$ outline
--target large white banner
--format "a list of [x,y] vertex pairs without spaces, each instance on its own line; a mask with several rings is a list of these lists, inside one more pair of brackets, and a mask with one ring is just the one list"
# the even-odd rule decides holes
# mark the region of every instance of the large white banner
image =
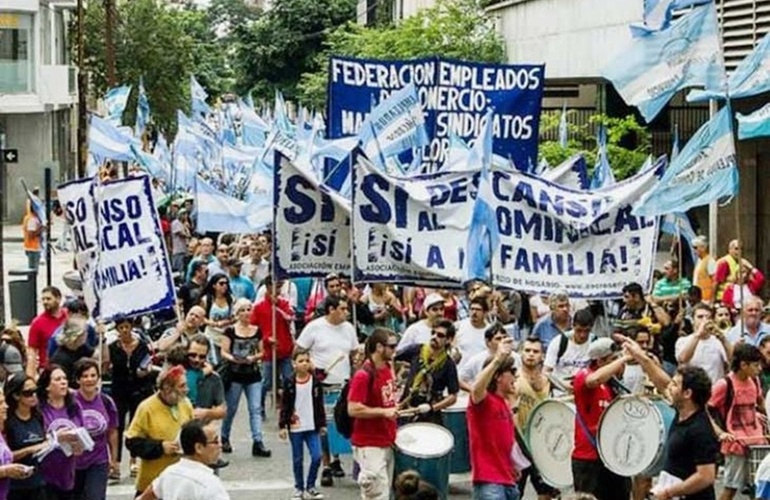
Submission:
[[119,315],[138,315],[175,306],[174,286],[148,175],[97,184],[90,179],[76,181],[60,186],[57,191],[66,217],[73,230],[76,258],[83,283],[84,298],[93,316],[108,321]]
[[[573,297],[612,298],[620,296],[622,287],[630,282],[640,283],[645,290],[650,285],[658,232],[657,218],[631,216],[632,205],[656,183],[661,162],[649,169],[608,189],[593,191],[572,190],[523,173],[497,171],[491,172],[494,209],[500,235],[500,243],[494,250],[491,270],[496,285],[541,295],[564,289]],[[357,281],[421,282],[443,280],[455,284],[463,279],[467,238],[479,174],[451,173],[401,180],[378,173],[364,157],[354,172],[353,208],[354,230],[354,257]],[[473,244],[487,245],[485,240]]]
[[274,201],[275,205],[274,219],[275,260],[276,272],[279,277],[321,276],[334,272],[348,272],[351,266],[350,213],[350,202],[318,182],[313,173],[298,167],[283,155],[279,155],[280,160],[276,161]]

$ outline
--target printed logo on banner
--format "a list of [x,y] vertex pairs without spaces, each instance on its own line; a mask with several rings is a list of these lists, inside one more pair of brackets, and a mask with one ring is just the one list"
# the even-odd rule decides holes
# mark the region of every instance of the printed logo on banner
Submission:
[[78,263],[84,285],[84,297],[93,315],[105,321],[121,315],[131,316],[173,307],[175,303],[175,291],[148,175],[113,181],[99,186],[90,179],[77,181],[61,186],[58,191],[68,221],[72,227]]
[[[537,162],[539,123],[545,74],[543,65],[503,65],[463,62],[438,58],[431,58],[406,61],[385,61],[335,57],[330,60],[327,118],[327,130],[331,139],[358,134],[367,115],[375,104],[409,84],[414,82],[425,114],[425,127],[431,143],[423,151],[422,163],[426,172],[435,172],[443,165],[449,149],[451,133],[469,141],[478,136],[483,126],[482,120],[489,106],[494,108],[493,123],[494,153],[511,160],[522,170]],[[401,156],[404,164],[410,164],[412,153],[408,152]]]
[[313,173],[304,170],[293,163],[285,156],[276,151],[276,160],[274,202],[275,258],[276,274],[280,277],[298,277],[321,276],[334,272],[347,272],[351,264],[350,248],[350,202],[341,197],[337,193],[319,185]]

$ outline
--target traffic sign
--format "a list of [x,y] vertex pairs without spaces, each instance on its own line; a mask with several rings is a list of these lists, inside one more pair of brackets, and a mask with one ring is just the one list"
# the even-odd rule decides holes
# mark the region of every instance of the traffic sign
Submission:
[[19,154],[17,149],[2,149],[2,155],[4,163],[18,163]]

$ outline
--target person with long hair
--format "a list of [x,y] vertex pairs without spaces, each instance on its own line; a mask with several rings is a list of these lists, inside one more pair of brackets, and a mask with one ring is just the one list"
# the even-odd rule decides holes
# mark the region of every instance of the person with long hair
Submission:
[[263,348],[261,334],[257,327],[250,324],[251,302],[247,299],[239,299],[235,304],[234,309],[237,322],[226,329],[221,344],[223,361],[228,364],[229,387],[227,389],[227,414],[222,427],[223,451],[230,453],[232,449],[229,438],[233,420],[239,404],[241,393],[245,392],[248,406],[252,443],[252,456],[270,457],[272,452],[264,447],[262,433],[261,401],[262,391],[262,374],[258,363],[262,356]]
[[[41,416],[37,410],[36,385],[34,379],[21,375],[9,378],[4,387],[4,393],[0,409],[0,420],[4,436],[0,440],[0,476],[9,477],[10,482],[0,481],[0,499],[45,499],[45,485],[41,475],[34,467],[36,463],[32,456],[47,446]],[[12,469],[3,470],[11,460],[15,462]],[[7,461],[7,449],[11,459]]]
[[[27,362],[27,353],[25,343],[21,333],[16,325],[12,325],[4,328],[0,337],[0,341],[7,346],[4,357],[4,366],[9,375],[14,374],[19,374],[23,372]],[[17,355],[14,351],[18,351]]]
[[74,376],[80,386],[74,397],[83,409],[85,427],[94,442],[93,449],[77,457],[75,489],[78,495],[88,500],[105,500],[109,471],[119,470],[118,453],[118,419],[116,406],[112,398],[100,392],[100,374],[98,362],[91,358],[82,358],[75,363]]
[[70,391],[66,373],[60,366],[51,364],[42,371],[38,380],[38,397],[40,401],[40,411],[43,417],[43,423],[46,435],[55,433],[58,443],[68,445],[72,450],[72,455],[67,456],[60,446],[49,453],[39,466],[42,475],[47,485],[48,496],[49,500],[74,500],[76,497],[74,493],[76,460],[84,451],[82,444],[76,433],[76,429],[84,426],[83,410]]
[[[151,395],[154,391],[151,363],[151,357],[150,346],[138,335],[134,335],[132,319],[126,317],[116,319],[117,340],[109,344],[107,366],[110,366],[112,380],[111,395],[117,408],[118,436],[118,443],[122,443],[124,431],[126,427],[126,415],[129,422],[133,419],[139,403]],[[122,446],[118,446],[115,458],[118,468],[111,471],[110,480],[120,480],[120,473],[119,466],[122,458]],[[136,459],[132,454],[130,461],[130,471],[131,477],[135,477],[138,470]]]
[[204,320],[206,327],[204,332],[213,343],[215,347],[215,351],[210,358],[216,366],[219,362],[219,352],[221,348],[224,330],[235,322],[233,318],[233,306],[234,300],[230,289],[229,278],[225,274],[217,273],[210,276],[202,295],[202,304],[206,312],[205,320]]

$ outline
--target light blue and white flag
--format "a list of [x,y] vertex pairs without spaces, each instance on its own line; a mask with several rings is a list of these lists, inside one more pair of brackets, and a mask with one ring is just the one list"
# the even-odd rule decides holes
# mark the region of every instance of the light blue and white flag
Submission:
[[131,151],[131,145],[141,149],[141,145],[139,141],[131,135],[123,132],[107,120],[94,115],[90,115],[90,125],[88,131],[88,150],[90,154],[102,160],[132,161],[135,157]]
[[[729,77],[727,86],[730,99],[748,97],[770,91],[770,33],[767,33],[751,53],[745,57]],[[724,91],[718,92],[713,92],[698,90],[692,90],[687,97],[688,102],[699,102],[711,99],[719,99],[724,100],[726,96]]]
[[283,135],[293,139],[295,135],[295,127],[289,118],[286,104],[283,96],[280,91],[276,90],[275,97],[273,127],[278,128]]
[[103,99],[107,112],[106,119],[116,127],[122,125],[122,116],[127,104],[131,89],[130,84],[110,89],[105,95]]
[[585,158],[580,154],[576,154],[566,160],[559,165],[543,172],[540,177],[560,186],[577,190],[581,190],[588,189],[590,184]]
[[608,159],[606,129],[604,126],[600,126],[597,142],[598,146],[597,162],[593,172],[590,185],[590,189],[600,189],[614,185],[616,181]]
[[653,119],[677,91],[691,86],[703,86],[709,91],[723,92],[726,84],[724,60],[720,42],[715,6],[711,4],[695,8],[668,28],[634,40],[632,44],[621,52],[603,71],[603,76],[612,82],[618,92],[628,105],[636,106],[648,123]]
[[397,155],[412,148],[422,149],[429,142],[424,123],[424,117],[419,98],[414,84],[410,84],[393,93],[373,108],[362,125],[359,137],[361,147],[369,159],[377,165],[381,170],[385,170],[385,158]]
[[661,217],[660,226],[661,231],[675,237],[683,237],[688,244],[687,246],[692,256],[693,262],[697,262],[697,255],[693,245],[693,241],[696,236],[688,217],[683,212],[677,212],[673,213],[668,213]]
[[652,32],[668,28],[671,21],[674,10],[682,9],[693,6],[701,5],[713,2],[713,0],[644,0],[643,24],[637,24],[631,25],[631,32],[634,37],[644,36]]
[[672,145],[672,149],[670,159],[671,163],[679,155],[680,151],[679,139],[678,124],[675,124],[673,140]]
[[204,88],[199,84],[194,75],[190,75],[191,101],[191,105],[192,115],[196,117],[205,117],[212,113],[210,106],[205,102],[209,95]]
[[495,249],[500,245],[500,235],[498,223],[494,208],[497,204],[493,194],[488,165],[483,163],[482,168],[466,244],[466,254],[467,264],[466,268],[466,280],[477,279],[488,281],[491,275],[490,267]]
[[736,113],[736,118],[738,122],[738,136],[739,140],[770,136],[770,103],[748,115],[744,115],[740,113]]
[[481,168],[483,174],[484,169],[490,170],[492,166],[493,146],[493,117],[494,111],[490,106],[481,122],[482,124],[481,129],[472,146],[470,152],[470,159],[471,165],[476,165],[476,168]]
[[721,198],[735,195],[738,191],[739,181],[732,127],[732,115],[729,107],[725,107],[699,129],[668,168],[658,184],[645,195],[633,211],[634,215],[652,216],[675,212],[684,212],[694,207],[705,205]]
[[143,78],[140,77],[139,86],[139,91],[136,112],[136,129],[135,133],[137,137],[141,137],[145,130],[150,120],[150,106],[143,82]]
[[135,157],[135,160],[143,170],[153,177],[161,179],[165,182],[170,182],[170,172],[169,165],[163,163],[155,156],[145,152],[138,148],[132,145],[131,149]]
[[568,143],[568,129],[567,116],[566,101],[563,105],[563,109],[560,117],[559,128],[558,130],[559,134],[559,143],[562,148],[566,150]]

